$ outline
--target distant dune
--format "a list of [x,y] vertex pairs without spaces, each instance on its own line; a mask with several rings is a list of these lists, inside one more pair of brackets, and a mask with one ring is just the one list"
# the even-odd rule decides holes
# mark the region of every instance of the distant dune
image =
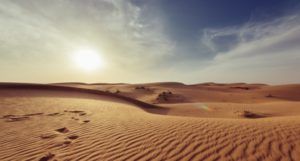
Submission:
[[117,84],[101,83],[97,84],[71,83],[39,84],[0,83],[0,160],[6,161],[15,160],[112,160],[194,160],[221,161],[226,160],[230,161],[247,160],[251,161],[264,160],[271,161],[300,160],[300,85],[296,84],[290,85],[280,85],[274,86],[262,84],[250,84],[242,83],[224,84],[208,83],[188,85],[175,82],[167,82],[163,83],[135,84]]

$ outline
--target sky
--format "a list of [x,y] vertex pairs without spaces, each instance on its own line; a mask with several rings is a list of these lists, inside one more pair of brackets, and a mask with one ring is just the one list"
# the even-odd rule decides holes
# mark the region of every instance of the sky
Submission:
[[[300,2],[296,0],[253,0],[249,1],[237,0],[97,0],[2,0],[0,4],[0,82],[21,82],[42,83],[65,82],[85,82],[89,83],[104,82],[144,83],[149,82],[181,82],[189,84],[205,82],[220,82],[224,83],[237,82],[279,84],[300,83]],[[100,61],[92,61],[93,57],[86,56],[90,62],[84,65],[100,62],[102,66],[91,70],[86,70],[80,66],[84,57],[77,58],[77,62],[73,60],[79,52],[88,55],[89,53],[81,51],[90,51],[99,56]]]

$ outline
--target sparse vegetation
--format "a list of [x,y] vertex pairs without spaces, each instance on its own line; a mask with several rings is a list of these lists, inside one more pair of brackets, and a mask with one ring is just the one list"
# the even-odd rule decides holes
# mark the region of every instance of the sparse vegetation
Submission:
[[161,100],[168,101],[169,97],[174,94],[170,91],[164,91],[162,92],[157,96],[156,100]]
[[143,86],[138,86],[134,88],[137,90],[142,89],[143,90],[147,88]]
[[139,86],[135,87],[135,90],[143,90],[150,91],[150,88],[148,88],[144,86]]
[[239,89],[246,90],[250,90],[250,88],[248,87],[234,86],[236,87],[231,87],[229,88]]
[[242,111],[236,111],[235,113],[239,114],[237,115],[244,118],[252,118],[252,119],[256,118],[260,118],[267,117],[263,114],[256,113],[249,111],[246,110]]

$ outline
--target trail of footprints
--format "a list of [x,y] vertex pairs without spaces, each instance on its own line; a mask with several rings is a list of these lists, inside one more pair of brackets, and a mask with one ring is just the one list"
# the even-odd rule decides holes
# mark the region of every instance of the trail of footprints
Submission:
[[[73,135],[69,135],[67,134],[71,131],[68,128],[65,127],[59,128],[55,130],[54,129],[54,133],[50,133],[41,135],[41,139],[52,139],[56,138],[60,136],[64,137],[64,141],[55,145],[56,146],[64,146],[66,147],[71,144],[73,140],[75,140],[80,137],[79,136],[74,134]],[[55,154],[51,153],[46,154],[46,155],[39,159],[39,161],[45,161],[52,160],[55,156]]]
[[[73,143],[71,142],[76,139],[80,137],[79,136],[74,134],[73,135],[69,135],[67,134],[71,131],[66,127],[62,127],[54,130],[55,133],[51,133],[42,135],[41,138],[44,139],[50,139],[58,137],[61,135],[63,135],[64,139],[64,141],[54,146],[62,146],[66,147]],[[76,114],[74,117],[74,115],[70,118],[73,120],[78,121],[81,119],[77,117],[80,116],[86,116],[87,114],[86,112],[78,110],[71,111],[65,110],[64,113],[69,114],[67,113]],[[44,156],[45,157],[40,158],[40,161],[45,161],[52,160],[55,156],[55,154],[51,153],[49,153]],[[48,114],[48,116],[56,116],[63,115],[65,114],[55,113],[51,113],[53,114]],[[86,123],[90,122],[90,120],[83,120],[82,123]]]
[[[60,113],[58,112],[46,114],[42,113],[36,113],[20,115],[5,115],[0,118],[0,119],[4,119],[5,122],[13,122],[29,120],[33,117],[36,116],[61,116],[69,114],[76,114],[71,117],[72,120],[79,121],[81,116],[85,116],[88,114],[84,111],[76,110],[64,110],[64,113]],[[63,136],[64,137],[64,141],[63,142],[56,145],[57,146],[65,146],[65,147],[71,144],[73,140],[75,140],[79,138],[79,136],[74,134],[70,135],[67,134],[71,131],[66,127],[61,127],[63,128],[59,128],[52,131],[54,132],[47,133],[40,135],[40,138],[43,139],[52,139]],[[53,160],[55,156],[55,154],[49,152],[49,153],[39,159],[39,161],[44,161]],[[83,124],[89,123],[91,121],[87,119],[84,119],[80,122]]]
[[[77,155],[78,159],[87,160],[165,160],[229,160],[233,161],[244,160],[289,160],[294,161],[299,160],[300,156],[297,146],[300,146],[299,137],[300,128],[299,124],[293,125],[285,121],[270,123],[267,120],[260,123],[263,128],[256,127],[254,122],[241,122],[237,124],[231,121],[193,120],[186,121],[181,119],[165,118],[155,119],[157,118],[146,118],[144,122],[139,119],[130,118],[132,119],[126,123],[129,128],[121,133],[113,127],[122,127],[121,124],[115,124],[108,119],[103,121],[102,124],[95,124],[95,132],[89,133],[91,140],[86,140],[88,146],[80,146],[72,147],[72,143],[78,138],[85,137],[73,134],[72,127],[67,126],[53,129],[50,133],[46,133],[39,136],[42,140],[55,142],[54,149],[48,148],[53,150],[57,147],[67,151],[73,149],[66,154],[71,155],[81,153],[81,155]],[[48,114],[38,113],[23,115],[7,115],[2,118],[9,122],[26,120],[32,117],[55,117],[66,116],[70,119],[81,124],[89,123],[89,120],[83,120],[89,115],[83,111],[68,111],[66,110],[61,113],[54,113]],[[56,156],[57,152],[53,151],[43,156],[38,156],[40,161],[54,160],[60,156]],[[97,151],[87,151],[87,149],[97,149]]]
[[[6,123],[7,122],[15,122],[20,121],[29,120],[32,118],[30,117],[37,116],[60,116],[65,115],[64,113],[71,113],[78,114],[78,116],[86,116],[87,114],[86,112],[77,110],[72,111],[71,109],[71,111],[65,110],[63,114],[58,112],[46,114],[42,113],[36,113],[20,115],[5,115],[1,117],[3,118],[0,118],[0,119],[4,119]],[[76,121],[81,120],[77,117],[71,117],[71,119],[76,120]],[[90,122],[90,120],[83,120],[82,123],[86,123]]]

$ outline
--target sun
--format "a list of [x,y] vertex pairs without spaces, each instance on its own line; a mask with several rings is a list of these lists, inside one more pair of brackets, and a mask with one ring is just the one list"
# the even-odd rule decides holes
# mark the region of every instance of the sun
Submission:
[[100,55],[99,51],[92,49],[79,49],[81,50],[74,51],[73,55],[73,59],[76,65],[81,69],[87,71],[93,71],[98,69],[103,68],[104,64],[103,58]]

